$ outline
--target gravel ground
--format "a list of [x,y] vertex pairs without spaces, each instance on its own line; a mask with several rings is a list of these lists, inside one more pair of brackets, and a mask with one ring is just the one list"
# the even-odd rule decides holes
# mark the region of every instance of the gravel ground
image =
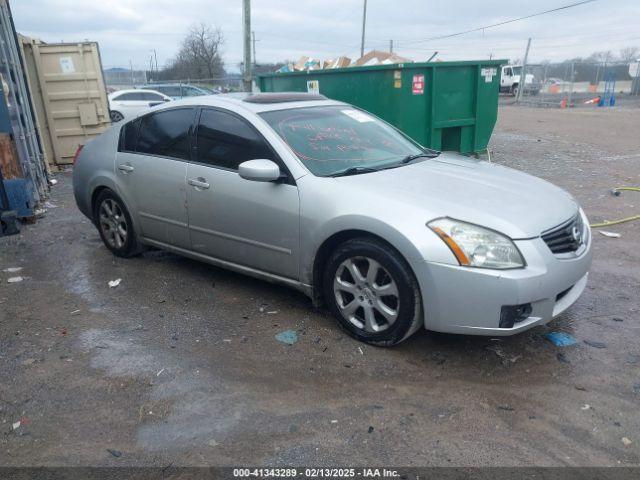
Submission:
[[[0,466],[310,464],[314,465],[495,466],[611,466],[640,464],[640,401],[639,252],[640,222],[608,228],[623,235],[614,239],[594,233],[595,256],[588,289],[572,308],[549,325],[501,340],[421,332],[397,348],[383,349],[362,345],[344,334],[326,312],[314,310],[307,298],[295,292],[157,250],[129,260],[114,258],[101,243],[95,229],[75,208],[69,174],[58,174],[47,215],[18,236],[0,238],[0,269],[23,267],[19,273],[0,272]],[[538,175],[567,189],[583,204],[592,221],[631,215],[640,209],[640,197],[630,192],[614,198],[608,191],[617,184],[640,185],[640,109],[558,110],[503,106],[491,146],[494,161]],[[548,331],[564,331],[578,338],[578,345],[557,348],[541,336]],[[289,347],[273,337],[287,328],[298,331],[299,341]],[[6,282],[16,274],[25,277],[21,283]],[[108,281],[121,278],[119,287],[109,288]]]

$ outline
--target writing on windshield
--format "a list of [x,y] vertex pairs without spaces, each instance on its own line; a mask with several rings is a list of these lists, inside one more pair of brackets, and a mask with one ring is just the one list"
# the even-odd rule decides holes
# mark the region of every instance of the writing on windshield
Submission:
[[327,175],[345,168],[374,166],[397,161],[407,155],[421,152],[420,148],[387,124],[359,110],[342,106],[327,106],[266,112],[261,115],[314,174]]

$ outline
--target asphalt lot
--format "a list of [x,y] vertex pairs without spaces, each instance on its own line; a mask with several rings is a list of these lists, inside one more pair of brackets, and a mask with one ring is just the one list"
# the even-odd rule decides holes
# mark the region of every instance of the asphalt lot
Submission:
[[[129,260],[113,257],[100,241],[97,231],[75,208],[69,173],[57,175],[47,215],[18,236],[0,238],[0,269],[23,267],[19,273],[0,272],[0,465],[298,465],[493,466],[570,465],[611,466],[640,464],[640,251],[640,221],[606,229],[623,235],[613,239],[594,232],[595,255],[589,286],[576,305],[551,324],[502,340],[421,332],[397,348],[383,349],[360,344],[343,333],[328,313],[315,310],[301,294],[157,250]],[[584,109],[569,111],[503,106],[491,146],[492,160],[538,175],[567,189],[581,202],[592,222],[631,215],[640,211],[640,195],[629,192],[615,198],[608,191],[615,185],[640,185],[640,109]],[[550,331],[570,332],[579,344],[557,348],[541,335]],[[279,342],[274,336],[287,329],[297,330],[299,340],[291,346]],[[8,277],[25,276],[23,282],[7,283]],[[108,288],[109,280],[123,279],[117,288]]]

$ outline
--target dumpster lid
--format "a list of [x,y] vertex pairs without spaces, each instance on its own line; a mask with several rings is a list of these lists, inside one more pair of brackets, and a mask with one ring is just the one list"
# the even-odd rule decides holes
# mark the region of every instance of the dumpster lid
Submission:
[[250,103],[264,104],[288,102],[309,101],[328,100],[324,95],[318,94],[299,92],[278,92],[276,93],[260,93],[252,94],[244,98],[243,101]]

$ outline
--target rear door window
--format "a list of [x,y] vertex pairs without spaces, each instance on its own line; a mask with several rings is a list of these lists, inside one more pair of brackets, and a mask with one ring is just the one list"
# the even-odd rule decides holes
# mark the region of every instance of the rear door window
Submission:
[[128,123],[123,126],[121,136],[120,151],[132,152],[136,151],[137,136],[140,123],[140,119],[137,119]]
[[277,161],[270,147],[259,133],[246,121],[230,113],[218,110],[208,109],[203,109],[201,115],[197,133],[197,141],[198,161],[213,166],[237,170],[240,163],[255,159],[268,159]]
[[186,160],[190,159],[190,129],[194,116],[194,108],[182,108],[162,111],[142,117],[136,148],[136,152],[147,154]]

